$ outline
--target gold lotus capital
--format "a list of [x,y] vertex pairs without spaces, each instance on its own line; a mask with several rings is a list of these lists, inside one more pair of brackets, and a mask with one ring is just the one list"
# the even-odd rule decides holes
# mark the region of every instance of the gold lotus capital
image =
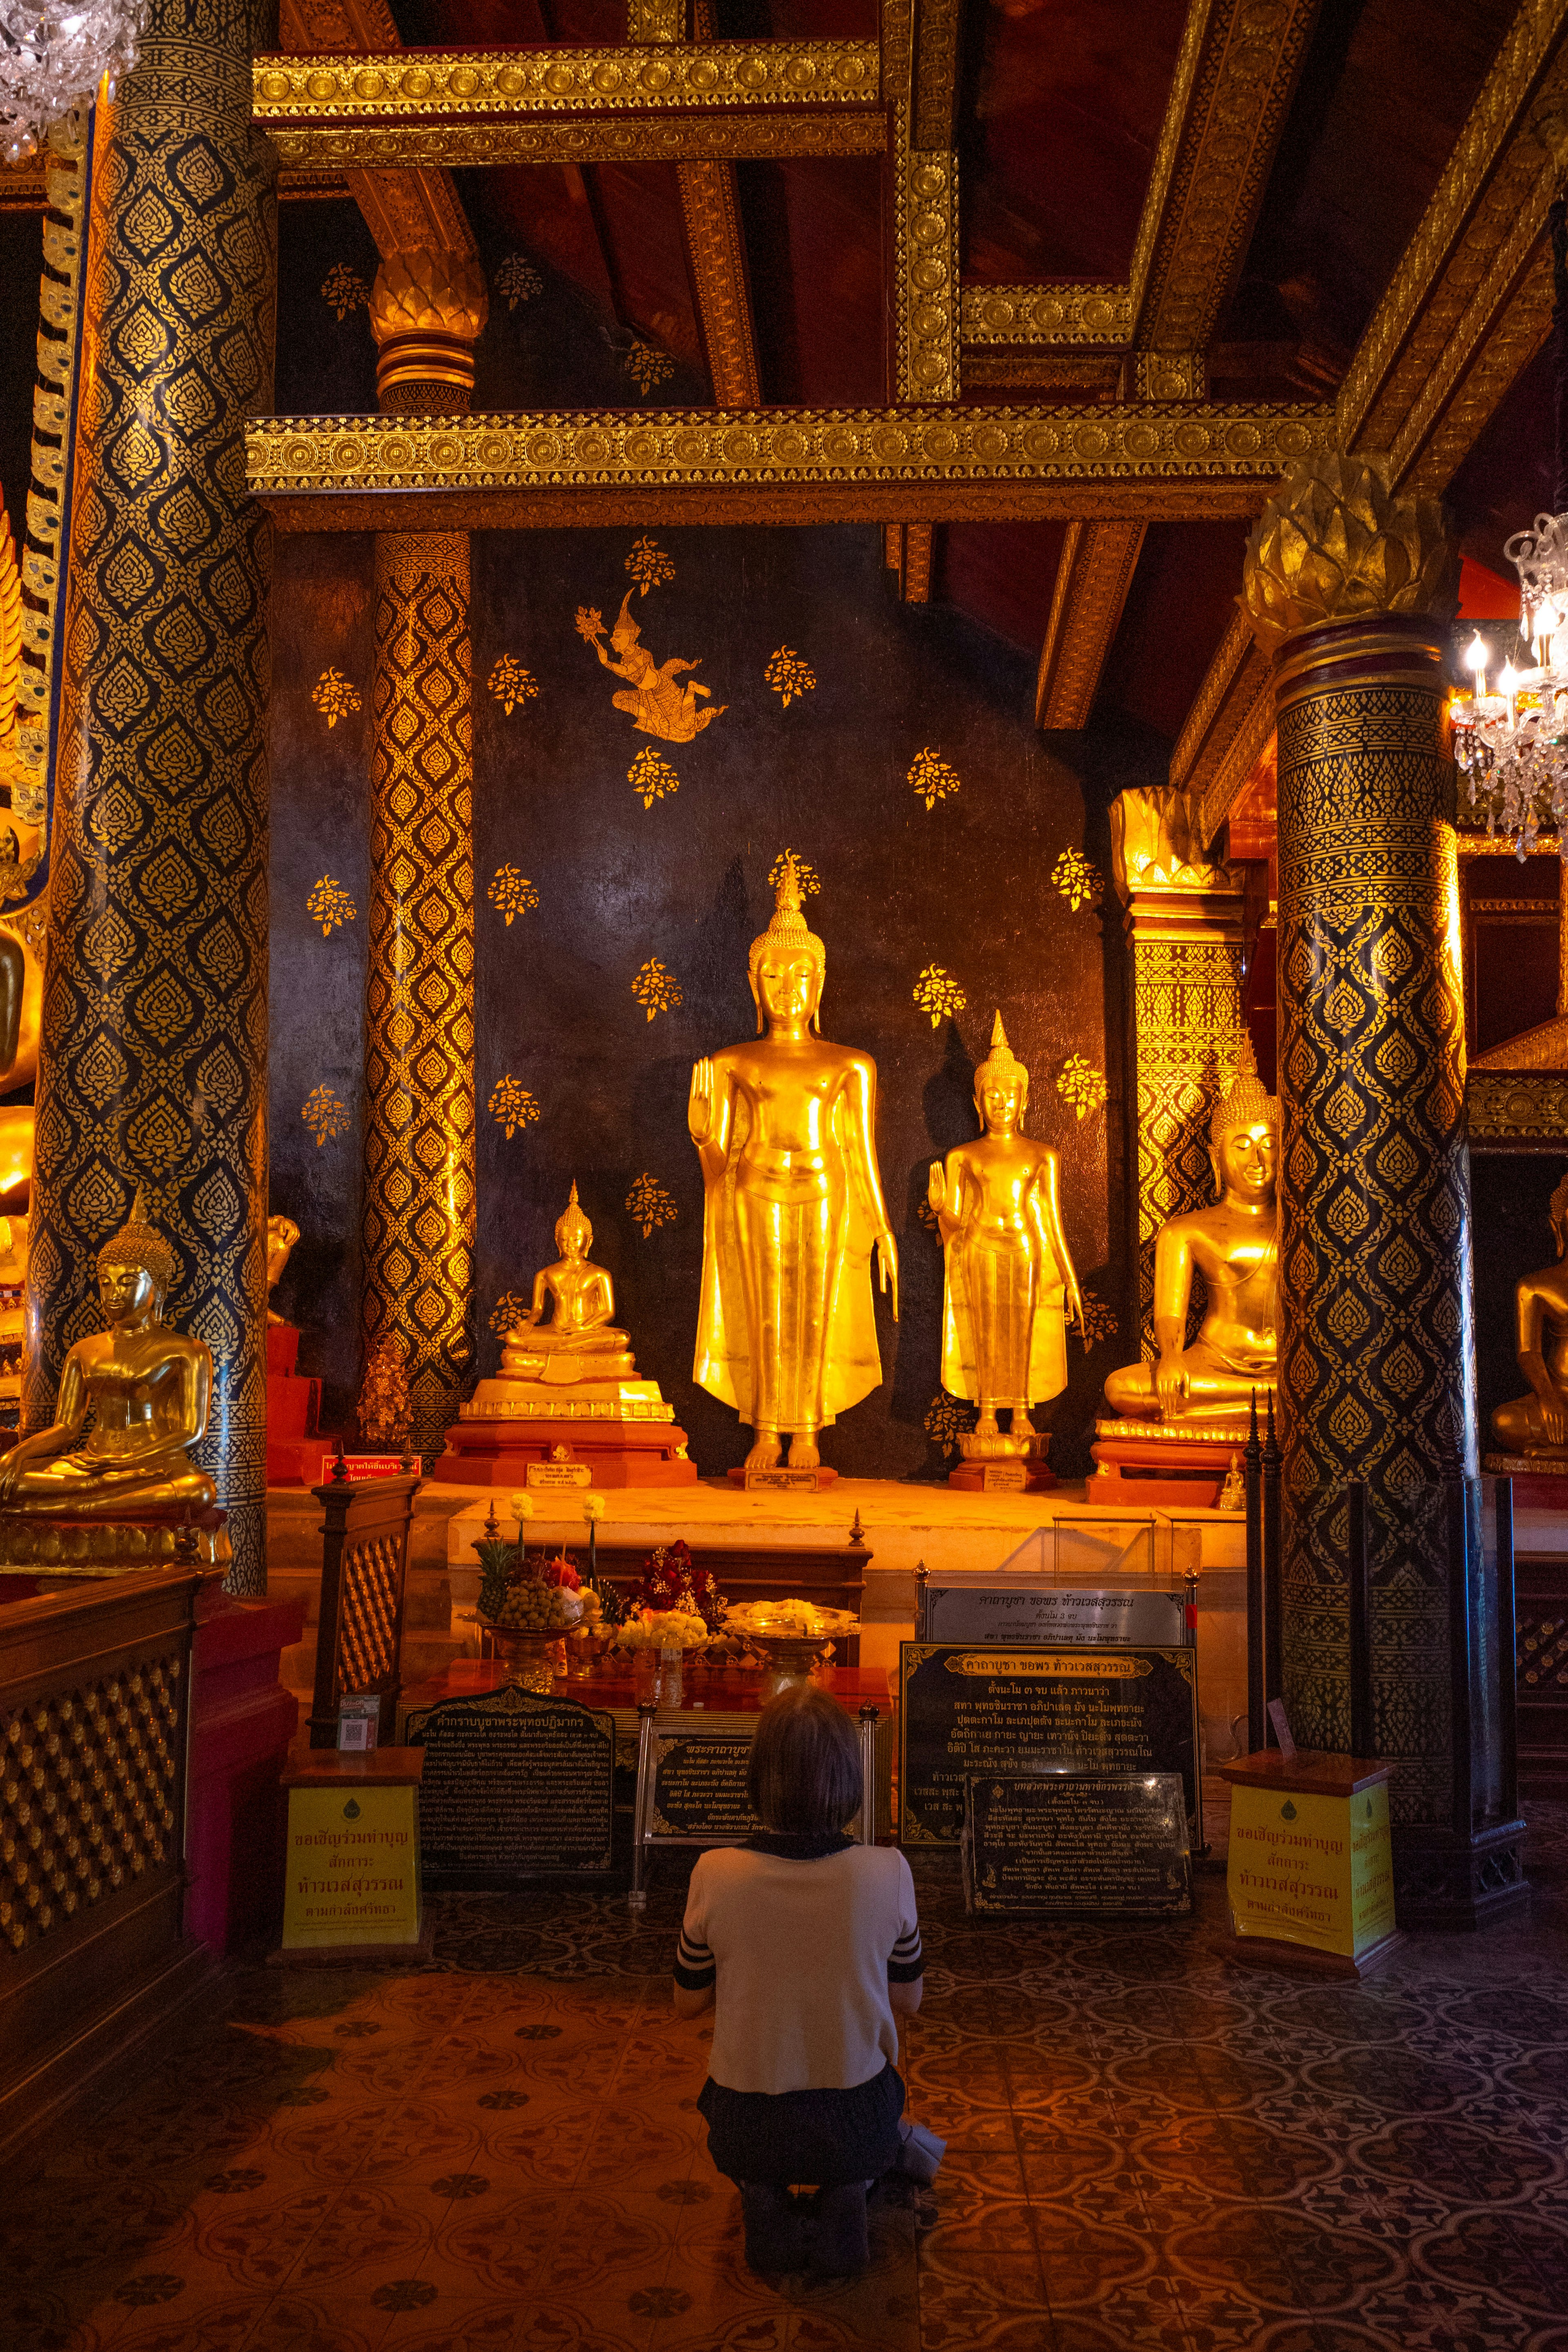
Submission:
[[1452,612],[1457,584],[1457,551],[1441,501],[1394,490],[1387,459],[1380,455],[1352,457],[1331,452],[1306,457],[1290,471],[1256,524],[1246,551],[1241,604],[1260,647],[1269,654],[1291,635],[1331,624],[1384,614],[1415,616]]

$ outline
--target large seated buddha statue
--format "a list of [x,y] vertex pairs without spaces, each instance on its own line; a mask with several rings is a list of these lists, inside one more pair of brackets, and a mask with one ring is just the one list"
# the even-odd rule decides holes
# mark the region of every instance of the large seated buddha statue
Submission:
[[614,1323],[615,1294],[610,1272],[589,1260],[594,1231],[573,1182],[568,1205],[553,1229],[559,1258],[535,1275],[529,1310],[504,1331],[500,1375],[481,1381],[448,1434],[437,1475],[499,1485],[528,1482],[529,1465],[553,1465],[551,1485],[585,1475],[596,1486],[691,1484],[698,1474],[657,1381],[638,1379],[629,1335]]
[[[1230,1447],[1245,1436],[1252,1399],[1263,1409],[1277,1385],[1278,1254],[1276,1177],[1279,1110],[1257,1074],[1249,1042],[1243,1041],[1237,1079],[1213,1115],[1209,1151],[1218,1196],[1211,1205],[1171,1218],[1159,1231],[1155,1244],[1153,1323],[1158,1358],[1121,1368],[1109,1376],[1104,1395],[1113,1415],[1097,1423],[1096,1459],[1106,1475],[1179,1473],[1184,1464],[1206,1475],[1217,1465],[1194,1448],[1219,1449],[1216,1475],[1223,1475]],[[1193,1345],[1184,1344],[1194,1272],[1203,1276],[1207,1296],[1206,1310]],[[1151,1487],[1142,1486],[1146,1500],[1160,1499]]]

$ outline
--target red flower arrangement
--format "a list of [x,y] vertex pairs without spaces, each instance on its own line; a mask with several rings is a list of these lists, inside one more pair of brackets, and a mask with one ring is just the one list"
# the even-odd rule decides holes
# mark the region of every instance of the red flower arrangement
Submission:
[[681,1610],[701,1616],[711,1633],[721,1631],[729,1604],[709,1569],[694,1566],[687,1542],[681,1540],[658,1549],[646,1559],[644,1574],[636,1594],[635,1606],[657,1611]]

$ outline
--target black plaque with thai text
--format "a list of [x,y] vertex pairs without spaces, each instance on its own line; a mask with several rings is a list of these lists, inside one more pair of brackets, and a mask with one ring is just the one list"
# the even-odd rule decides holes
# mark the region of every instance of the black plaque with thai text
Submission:
[[649,1830],[654,1840],[742,1841],[760,1826],[751,1810],[746,1786],[752,1745],[750,1734],[659,1734],[656,1736],[654,1789]]
[[1087,1916],[1143,1918],[1191,1916],[1191,1854],[1185,1794],[1180,1774],[1009,1774],[969,1777],[962,1848],[965,1907],[977,1916]]
[[614,1717],[564,1699],[531,1694],[510,1685],[489,1695],[447,1699],[407,1714],[404,1744],[425,1750],[419,1811],[424,1884],[429,1889],[501,1890],[530,1878],[558,1874],[595,1874],[610,1869],[616,1747]]
[[907,1846],[955,1846],[961,1842],[967,1777],[1056,1770],[1111,1775],[1176,1772],[1183,1780],[1190,1838],[1199,1843],[1197,1717],[1194,1653],[1188,1647],[1041,1647],[907,1643],[900,1645],[900,1843]]

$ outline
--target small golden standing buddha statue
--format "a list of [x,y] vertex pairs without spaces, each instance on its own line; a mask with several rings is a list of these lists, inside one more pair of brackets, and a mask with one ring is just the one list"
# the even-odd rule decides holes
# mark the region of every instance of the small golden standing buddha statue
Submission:
[[[577,1185],[574,1180],[566,1210],[554,1226],[554,1240],[562,1257],[535,1275],[530,1311],[504,1335],[500,1376],[566,1386],[585,1379],[603,1381],[635,1378],[635,1362],[628,1334],[611,1324],[615,1305],[612,1277],[606,1269],[587,1261],[594,1228],[579,1202]],[[552,1321],[543,1319],[552,1301]]]
[[877,1072],[870,1055],[822,1040],[818,1013],[826,975],[826,949],[803,919],[799,869],[785,854],[768,929],[752,941],[747,964],[759,1035],[695,1064],[689,1099],[689,1130],[699,1153],[706,1192],[701,1300],[692,1379],[737,1411],[755,1433],[744,1467],[753,1471],[777,1468],[786,1435],[791,1470],[819,1468],[818,1432],[882,1381],[869,1266],[874,1249],[897,1318],[897,1251],[879,1181],[875,1141]]
[[[966,1461],[1027,1456],[1037,1446],[1029,1403],[1058,1396],[1067,1384],[1066,1328],[1071,1320],[1083,1331],[1083,1302],[1061,1221],[1058,1153],[1022,1133],[1028,1092],[1028,1070],[1012,1053],[999,1010],[994,1016],[990,1052],[974,1075],[974,1101],[983,1133],[931,1164],[928,1195],[944,1246],[944,1301],[942,1378],[949,1393],[979,1403],[976,1430],[958,1442]],[[1010,1435],[1000,1432],[997,1411],[1010,1408]]]
[[99,1252],[99,1291],[110,1328],[75,1342],[63,1365],[55,1423],[21,1440],[0,1457],[0,1514],[50,1515],[100,1520],[207,1510],[216,1502],[214,1482],[187,1458],[207,1430],[213,1382],[213,1358],[205,1342],[171,1330],[160,1318],[176,1271],[172,1250],[146,1218],[142,1192],[138,1190],[129,1223]]
[[1542,1469],[1568,1474],[1568,1177],[1564,1177],[1551,1196],[1548,1212],[1557,1262],[1521,1276],[1515,1287],[1516,1360],[1529,1385],[1528,1394],[1500,1405],[1492,1414],[1492,1430],[1506,1455],[1537,1457]]

